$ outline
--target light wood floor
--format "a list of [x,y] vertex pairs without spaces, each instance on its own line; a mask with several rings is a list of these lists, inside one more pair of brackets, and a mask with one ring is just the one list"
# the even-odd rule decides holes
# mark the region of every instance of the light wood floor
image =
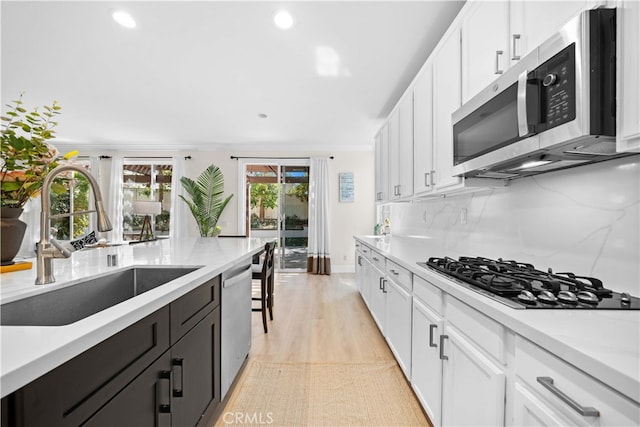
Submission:
[[[303,273],[277,273],[274,294],[274,321],[268,321],[269,332],[264,334],[260,312],[253,312],[252,335],[252,347],[249,357],[258,361],[281,362],[364,362],[396,361],[370,314],[356,287],[354,274],[333,274],[329,276],[320,276]],[[238,384],[242,383],[247,373],[246,368],[239,378]],[[241,387],[236,386],[232,393],[238,393]],[[213,425],[216,420],[211,420],[209,424]]]

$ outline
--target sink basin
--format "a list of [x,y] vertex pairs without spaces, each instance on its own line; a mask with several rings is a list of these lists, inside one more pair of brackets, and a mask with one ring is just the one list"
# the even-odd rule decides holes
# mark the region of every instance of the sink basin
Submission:
[[96,278],[89,278],[78,283],[70,286],[7,303],[0,306],[0,325],[39,326],[58,326],[70,324],[162,285],[198,269],[200,267],[133,267]]

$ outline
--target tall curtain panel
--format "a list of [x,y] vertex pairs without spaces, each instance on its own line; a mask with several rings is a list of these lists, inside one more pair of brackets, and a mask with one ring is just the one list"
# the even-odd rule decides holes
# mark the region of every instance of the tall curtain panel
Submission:
[[184,157],[173,157],[173,168],[171,184],[171,204],[170,227],[170,239],[179,239],[188,236],[188,209],[187,205],[179,196],[185,193],[181,183],[180,182],[181,177],[185,175],[185,161]]
[[109,186],[109,195],[107,208],[108,216],[111,221],[113,229],[107,233],[108,239],[112,243],[121,243],[123,240],[123,158],[120,156],[113,156],[111,160],[111,170]]
[[329,166],[327,158],[310,158],[310,165],[309,196],[309,218],[308,241],[308,255],[307,272],[314,274],[320,274],[329,275],[331,272],[331,267],[329,249],[330,245],[329,202]]

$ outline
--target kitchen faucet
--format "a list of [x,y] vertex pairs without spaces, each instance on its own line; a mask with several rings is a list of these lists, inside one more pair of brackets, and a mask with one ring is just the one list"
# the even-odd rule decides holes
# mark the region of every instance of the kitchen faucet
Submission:
[[[60,243],[50,236],[51,229],[50,222],[51,218],[69,217],[80,214],[84,214],[96,212],[98,221],[97,227],[99,232],[103,232],[112,230],[112,226],[107,216],[103,205],[101,191],[94,177],[81,166],[73,165],[59,165],[48,173],[44,179],[41,194],[40,239],[37,249],[37,275],[35,283],[37,285],[47,284],[55,282],[52,265],[53,258],[70,258],[71,252],[62,246]],[[55,215],[50,215],[50,198],[51,186],[55,177],[61,173],[68,171],[74,171],[79,173],[86,177],[94,193],[95,205],[96,209]]]

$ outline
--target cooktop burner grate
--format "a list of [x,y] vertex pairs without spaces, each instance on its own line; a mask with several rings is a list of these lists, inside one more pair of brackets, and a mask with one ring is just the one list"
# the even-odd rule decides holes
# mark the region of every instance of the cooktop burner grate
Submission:
[[427,262],[418,262],[421,266],[435,270],[447,276],[457,279],[471,288],[515,308],[572,309],[640,309],[640,299],[625,293],[618,293],[604,287],[603,282],[597,278],[582,276],[569,272],[554,273],[550,268],[546,272],[537,269],[531,264],[513,260],[493,259],[482,257],[468,257],[462,256],[457,259],[446,257],[430,257]]

